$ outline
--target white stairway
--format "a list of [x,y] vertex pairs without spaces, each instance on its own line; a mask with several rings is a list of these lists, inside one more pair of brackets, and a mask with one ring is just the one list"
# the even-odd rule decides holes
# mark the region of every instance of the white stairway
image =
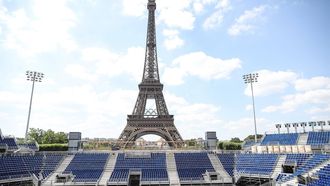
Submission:
[[273,172],[271,177],[274,179],[276,179],[279,173],[280,174],[282,171],[282,166],[285,162],[286,158],[286,155],[279,155],[278,160]]
[[74,155],[67,155],[65,158],[55,171],[45,180],[43,185],[47,185],[51,184],[52,186],[52,183],[55,183],[57,174],[62,173],[67,167],[70,163],[74,157]]
[[115,153],[111,154],[108,158],[103,172],[101,176],[100,175],[100,180],[98,185],[106,186],[108,181],[109,180],[112,173],[114,169],[116,161],[118,154],[119,153]]
[[297,144],[300,145],[306,145],[307,144],[308,134],[309,133],[303,133],[299,134],[299,135]]
[[213,167],[217,173],[219,173],[222,178],[222,181],[225,183],[232,183],[232,178],[223,167],[221,163],[216,154],[212,154],[208,153],[208,156],[210,160]]
[[178,177],[177,169],[175,161],[174,153],[170,152],[167,152],[166,155],[166,159],[167,169],[169,180],[171,186],[180,186],[179,175]]

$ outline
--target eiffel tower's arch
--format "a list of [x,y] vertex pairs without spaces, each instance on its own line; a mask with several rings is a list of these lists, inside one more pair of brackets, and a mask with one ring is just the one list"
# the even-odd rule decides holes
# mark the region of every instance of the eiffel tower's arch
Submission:
[[133,132],[127,139],[123,145],[124,148],[128,148],[134,145],[136,140],[146,135],[156,135],[162,138],[167,142],[170,147],[177,147],[177,146],[170,135],[165,131],[162,131],[164,130],[157,128],[153,128],[155,129],[144,129]]

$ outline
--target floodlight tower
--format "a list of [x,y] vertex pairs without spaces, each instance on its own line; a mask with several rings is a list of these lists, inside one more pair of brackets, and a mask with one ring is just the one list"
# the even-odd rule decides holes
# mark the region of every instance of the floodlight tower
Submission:
[[292,123],[292,125],[295,129],[295,133],[298,133],[297,128],[298,126],[299,128],[299,124],[297,123]]
[[289,129],[291,125],[290,123],[287,123],[283,125],[287,128],[287,133],[289,134],[290,133]]
[[323,127],[327,124],[326,123],[325,121],[318,121],[317,124],[321,127],[321,131],[323,131]]
[[30,100],[28,116],[26,129],[25,136],[25,141],[27,141],[28,135],[29,124],[31,111],[32,101],[34,90],[34,86],[35,82],[41,82],[44,76],[44,74],[39,72],[33,71],[26,71],[27,81],[32,81],[32,88]]
[[278,134],[280,134],[281,124],[277,124],[275,125],[278,130]]
[[300,126],[303,127],[303,133],[307,132],[305,130],[306,125],[307,127],[307,122],[302,122],[301,121]]
[[312,131],[314,132],[314,129],[316,125],[316,122],[312,121],[307,123],[310,125],[308,126],[312,127]]
[[255,107],[254,98],[253,87],[253,83],[257,83],[258,73],[251,73],[253,74],[249,73],[251,74],[243,75],[243,77],[245,84],[250,84],[252,96],[253,109],[254,119],[255,136],[255,143],[257,143],[257,131],[256,120]]

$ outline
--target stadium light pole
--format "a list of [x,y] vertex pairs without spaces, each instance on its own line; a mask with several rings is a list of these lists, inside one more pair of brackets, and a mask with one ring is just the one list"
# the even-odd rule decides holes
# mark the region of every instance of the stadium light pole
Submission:
[[305,130],[306,125],[307,127],[307,122],[302,122],[301,121],[300,126],[303,127],[303,133],[307,132]]
[[314,132],[314,127],[316,126],[316,122],[312,121],[307,123],[310,125],[308,126],[312,127],[312,131]]
[[326,123],[325,121],[318,121],[317,124],[321,127],[321,131],[323,131],[323,127],[327,124]]
[[287,124],[284,124],[287,129],[287,133],[289,134],[290,133],[289,129],[290,127],[290,123],[285,123]]
[[298,133],[297,128],[299,125],[298,123],[292,123],[292,125],[295,129],[295,133]]
[[32,88],[30,100],[28,116],[26,129],[25,136],[25,141],[27,141],[28,135],[29,124],[31,112],[32,100],[33,99],[34,87],[35,82],[41,82],[44,76],[44,74],[39,72],[33,71],[26,71],[27,82],[28,81],[32,81]]
[[278,134],[280,134],[281,124],[277,124],[275,125],[278,130]]
[[251,74],[252,73],[244,75],[243,76],[243,77],[245,84],[250,84],[252,96],[253,109],[254,119],[255,136],[255,143],[257,143],[257,133],[256,118],[255,109],[254,96],[253,87],[253,83],[256,83],[258,78],[258,73],[253,73]]

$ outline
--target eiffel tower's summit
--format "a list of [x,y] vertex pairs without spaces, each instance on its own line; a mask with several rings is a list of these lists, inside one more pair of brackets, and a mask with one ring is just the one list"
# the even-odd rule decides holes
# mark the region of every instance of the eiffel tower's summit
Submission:
[[[150,134],[158,135],[167,141],[170,147],[176,148],[182,146],[183,142],[182,138],[174,124],[174,116],[169,114],[163,94],[163,84],[160,83],[157,56],[156,33],[155,20],[156,0],[149,0],[147,5],[148,11],[148,22],[145,59],[142,80],[142,81],[139,85],[139,94],[132,114],[128,116],[127,123],[118,140],[118,145],[123,148],[133,146],[136,139],[140,138],[142,136]],[[155,109],[146,108],[151,103],[155,104]]]

